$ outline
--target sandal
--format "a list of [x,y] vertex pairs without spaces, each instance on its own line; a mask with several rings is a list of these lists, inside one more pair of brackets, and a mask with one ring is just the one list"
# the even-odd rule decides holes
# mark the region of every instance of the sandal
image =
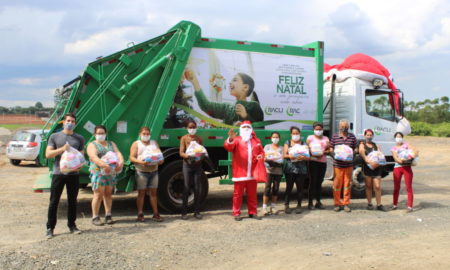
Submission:
[[140,214],[138,214],[136,221],[139,222],[144,222],[145,221],[144,216],[144,214],[142,213]]

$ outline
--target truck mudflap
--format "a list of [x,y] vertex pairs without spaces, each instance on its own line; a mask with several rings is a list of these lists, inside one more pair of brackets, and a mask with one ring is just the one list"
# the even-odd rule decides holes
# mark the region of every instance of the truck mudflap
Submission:
[[41,174],[37,176],[33,186],[33,191],[37,193],[41,193],[50,190],[51,184],[52,179],[51,172],[48,172],[44,174]]

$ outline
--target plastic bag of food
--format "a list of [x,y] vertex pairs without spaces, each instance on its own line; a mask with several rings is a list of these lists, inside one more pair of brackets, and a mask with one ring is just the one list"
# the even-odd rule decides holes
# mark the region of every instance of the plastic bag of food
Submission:
[[79,170],[86,162],[86,161],[82,153],[70,146],[69,150],[64,151],[62,155],[61,154],[60,165],[60,171],[64,174]]
[[119,158],[116,153],[112,151],[108,151],[105,155],[102,156],[101,160],[106,163],[110,166],[112,170],[108,173],[105,172],[104,169],[101,169],[101,174],[104,175],[115,175],[120,172],[116,172],[116,170],[115,170],[119,164],[120,161]]
[[415,157],[414,153],[412,149],[404,148],[400,148],[398,152],[397,153],[398,157],[403,160],[410,160],[414,158]]
[[138,158],[143,161],[151,163],[151,165],[155,165],[164,160],[164,157],[161,151],[157,146],[156,144],[152,144],[150,145],[145,147],[144,151],[142,153]]
[[283,162],[283,158],[281,153],[277,151],[269,151],[265,152],[265,159],[266,161],[270,161],[281,164]]
[[[385,165],[386,163],[386,159],[383,153],[379,151],[373,151],[369,153],[367,157],[369,160],[370,161],[375,163],[379,165]],[[367,164],[368,167],[373,170],[372,166],[369,164]]]
[[323,155],[323,149],[321,144],[319,143],[310,143],[310,147],[311,155],[319,157]]
[[297,158],[301,156],[309,158],[310,156],[309,147],[306,145],[304,145],[296,144],[290,148],[289,151],[289,155],[293,156],[293,157]]
[[186,153],[189,157],[190,160],[197,161],[202,160],[207,154],[206,148],[195,141],[191,141],[187,149],[186,148]]
[[349,146],[345,145],[336,145],[334,151],[334,157],[336,160],[345,161],[349,162],[353,160],[353,151]]

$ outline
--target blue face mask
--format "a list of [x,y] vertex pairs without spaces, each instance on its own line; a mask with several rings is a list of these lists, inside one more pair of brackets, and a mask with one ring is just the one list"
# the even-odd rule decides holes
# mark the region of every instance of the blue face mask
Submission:
[[75,126],[75,124],[73,123],[65,123],[64,125],[64,129],[69,130],[73,130]]

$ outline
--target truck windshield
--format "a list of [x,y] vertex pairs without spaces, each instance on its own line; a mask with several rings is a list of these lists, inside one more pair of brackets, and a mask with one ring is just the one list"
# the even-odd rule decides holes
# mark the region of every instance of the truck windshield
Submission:
[[390,93],[385,91],[369,89],[366,92],[366,111],[369,115],[387,120],[391,121],[395,121],[395,111],[390,102],[389,101],[389,97]]

